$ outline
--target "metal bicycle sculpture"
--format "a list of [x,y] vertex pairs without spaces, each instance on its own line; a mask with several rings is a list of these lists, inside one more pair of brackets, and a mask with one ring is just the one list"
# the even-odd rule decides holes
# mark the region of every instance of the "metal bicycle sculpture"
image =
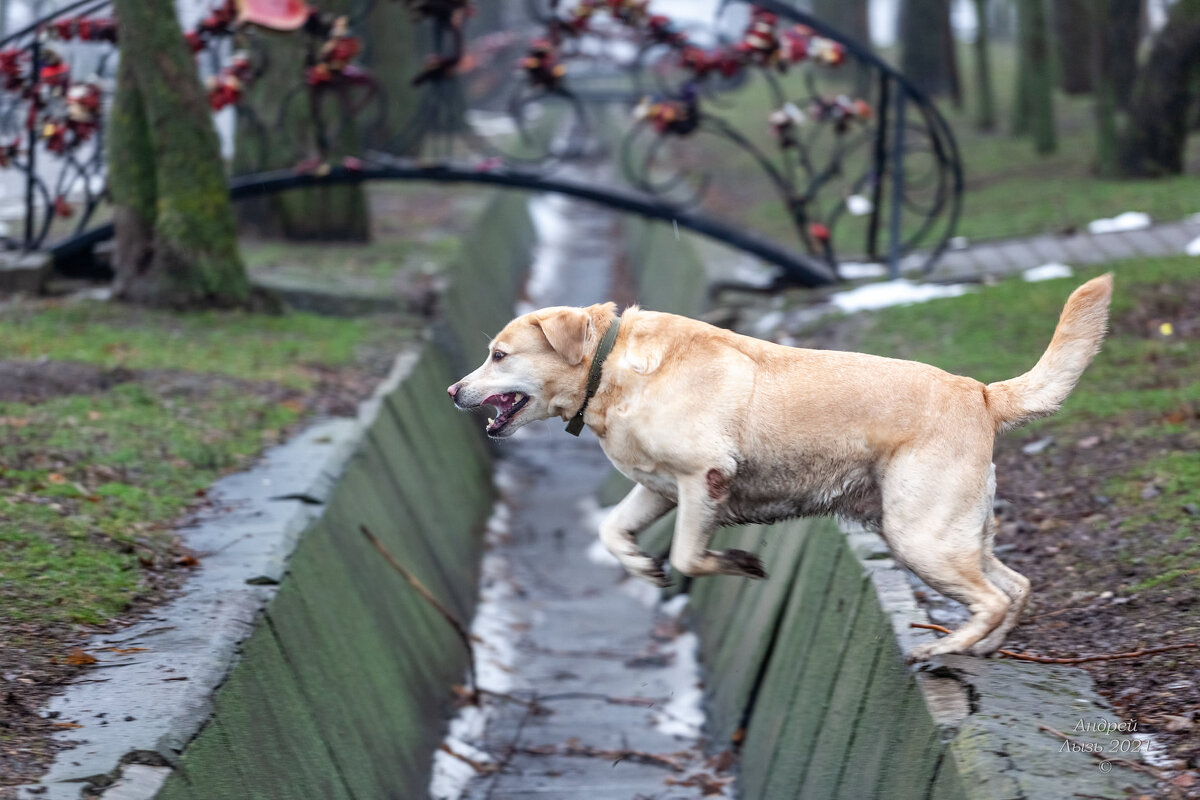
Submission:
[[[476,25],[467,0],[403,0],[426,31],[429,53],[410,79],[418,94],[406,119],[391,129],[382,81],[355,63],[364,47],[384,46],[384,32],[355,33],[379,0],[359,0],[347,15],[326,14],[300,0],[221,0],[187,37],[207,78],[212,109],[235,109],[239,173],[230,183],[235,197],[319,184],[387,179],[469,182],[561,192],[700,231],[778,266],[776,285],[820,285],[839,278],[844,260],[886,261],[894,275],[907,255],[927,269],[946,247],[960,213],[962,180],[957,150],[946,123],[929,101],[875,54],[800,11],[770,0],[726,0],[711,27],[684,26],[654,11],[648,0],[529,0],[519,20],[511,3]],[[104,200],[103,114],[119,31],[102,1],[73,3],[0,44],[0,166],[25,172],[25,235],[15,244],[27,249],[46,246],[54,218],[76,217],[58,249],[106,235],[91,222]],[[245,89],[272,67],[255,33],[262,28],[293,31],[309,41],[304,68],[281,102],[277,120],[262,120]],[[90,49],[95,78],[76,83],[60,43]],[[291,153],[287,167],[264,171],[254,150]]]

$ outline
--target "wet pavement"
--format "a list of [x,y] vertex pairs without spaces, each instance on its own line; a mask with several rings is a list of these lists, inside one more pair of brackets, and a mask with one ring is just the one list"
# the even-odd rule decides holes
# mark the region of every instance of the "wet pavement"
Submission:
[[[484,733],[479,719],[455,721],[446,746],[476,762],[464,787],[447,778],[467,761],[440,753],[432,796],[493,800],[508,798],[646,798],[697,797],[696,780],[710,780],[699,745],[701,691],[695,662],[696,636],[683,630],[678,619],[684,597],[662,606],[656,588],[628,577],[600,547],[595,533],[596,508],[592,495],[612,469],[589,430],[576,440],[556,420],[531,424],[502,445],[497,475],[502,497],[491,524],[489,553],[485,561],[482,600],[475,627],[480,686],[506,693],[509,699],[489,697],[481,716],[488,718]],[[607,212],[556,197],[535,199],[532,210],[542,246],[536,258],[527,293],[532,308],[560,304],[581,305],[610,299],[612,267],[617,256],[619,222]]]

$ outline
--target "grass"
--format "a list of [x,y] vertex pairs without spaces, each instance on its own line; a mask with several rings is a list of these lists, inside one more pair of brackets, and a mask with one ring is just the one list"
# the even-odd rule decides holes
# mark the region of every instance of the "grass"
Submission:
[[173,540],[169,526],[222,471],[243,465],[299,416],[301,408],[228,388],[199,397],[169,398],[135,382],[92,397],[68,396],[36,405],[0,403],[0,414],[6,421],[0,445],[0,463],[21,465],[0,470],[5,499],[0,510],[0,621],[98,624],[120,613],[144,584],[144,569],[163,566]]
[[298,314],[276,317],[211,312],[185,315],[131,309],[97,302],[10,309],[0,316],[0,350],[10,358],[80,361],[106,369],[151,370],[105,390],[54,397],[39,403],[0,402],[0,631],[19,625],[99,624],[123,612],[139,594],[152,591],[164,574],[188,560],[176,546],[172,525],[220,474],[243,467],[306,412],[306,394],[316,390],[320,371],[358,368],[368,351],[398,349],[404,331],[369,319],[343,320]]
[[[1102,273],[1103,269],[1081,270],[1077,277],[1030,284],[1013,278],[987,290],[919,305],[887,309],[878,315],[862,344],[868,351],[923,361],[986,382],[1008,379],[1029,369],[1046,348],[1068,293],[1084,279]],[[1119,327],[1107,339],[1102,350],[1070,396],[1059,415],[1040,425],[1053,425],[1115,417],[1130,412],[1161,416],[1188,404],[1200,404],[1200,372],[1196,371],[1197,342],[1173,336],[1164,336],[1154,327],[1133,331]],[[1112,312],[1114,320],[1128,315],[1152,296],[1172,296],[1175,288],[1196,283],[1196,260],[1189,256],[1139,260],[1118,266]]]
[[353,363],[365,341],[372,340],[382,344],[399,333],[368,319],[335,319],[306,314],[292,314],[274,317],[232,312],[199,312],[185,315],[99,303],[76,303],[13,309],[0,316],[0,351],[8,358],[66,360],[133,369],[165,369],[182,367],[195,372],[212,372],[240,379],[274,381],[299,390],[312,385],[313,375],[306,365],[340,366]]

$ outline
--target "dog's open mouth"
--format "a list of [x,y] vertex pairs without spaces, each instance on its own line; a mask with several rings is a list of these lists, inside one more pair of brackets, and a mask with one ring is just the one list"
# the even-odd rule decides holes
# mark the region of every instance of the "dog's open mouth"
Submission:
[[480,404],[494,407],[498,413],[496,417],[489,420],[486,430],[489,435],[494,436],[499,434],[525,406],[529,400],[529,396],[518,392],[513,392],[489,396]]

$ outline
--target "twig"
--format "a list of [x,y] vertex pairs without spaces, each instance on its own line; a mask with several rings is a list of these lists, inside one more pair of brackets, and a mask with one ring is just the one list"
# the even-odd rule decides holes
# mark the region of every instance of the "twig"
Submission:
[[667,768],[675,772],[683,772],[684,766],[678,758],[670,755],[651,753],[628,748],[616,749],[604,749],[582,744],[570,739],[566,745],[525,746],[519,750],[528,755],[555,755],[593,757],[611,759],[614,766],[621,761],[629,761]]
[[480,692],[477,681],[475,660],[470,634],[460,621],[429,591],[419,579],[403,566],[378,538],[364,525],[360,525],[360,531],[392,567],[403,576],[419,595],[431,605],[446,621],[458,635],[466,652],[471,690],[468,700],[473,705],[480,705]]
[[479,761],[457,752],[450,747],[448,743],[443,742],[440,746],[439,750],[467,764],[479,775],[488,775],[499,771],[500,767],[498,764]]
[[[1133,770],[1148,774],[1158,779],[1162,779],[1162,772],[1158,769],[1142,763],[1122,758],[1109,758],[1105,753],[1088,750],[1087,752],[1094,758],[1102,762],[1115,763]],[[1068,742],[1074,742],[1073,738],[1064,733],[1044,724],[1039,724],[1038,728]]]
[[[1025,652],[1002,650],[995,651],[1000,655],[1008,658],[1038,663],[1066,665],[1141,657],[1179,650],[1200,648],[1200,643],[1179,643],[1149,648],[1141,648],[1137,650],[1119,653],[1097,654],[1075,657],[1054,657]],[[940,625],[911,622],[910,628],[927,629],[950,635],[950,630]]]

